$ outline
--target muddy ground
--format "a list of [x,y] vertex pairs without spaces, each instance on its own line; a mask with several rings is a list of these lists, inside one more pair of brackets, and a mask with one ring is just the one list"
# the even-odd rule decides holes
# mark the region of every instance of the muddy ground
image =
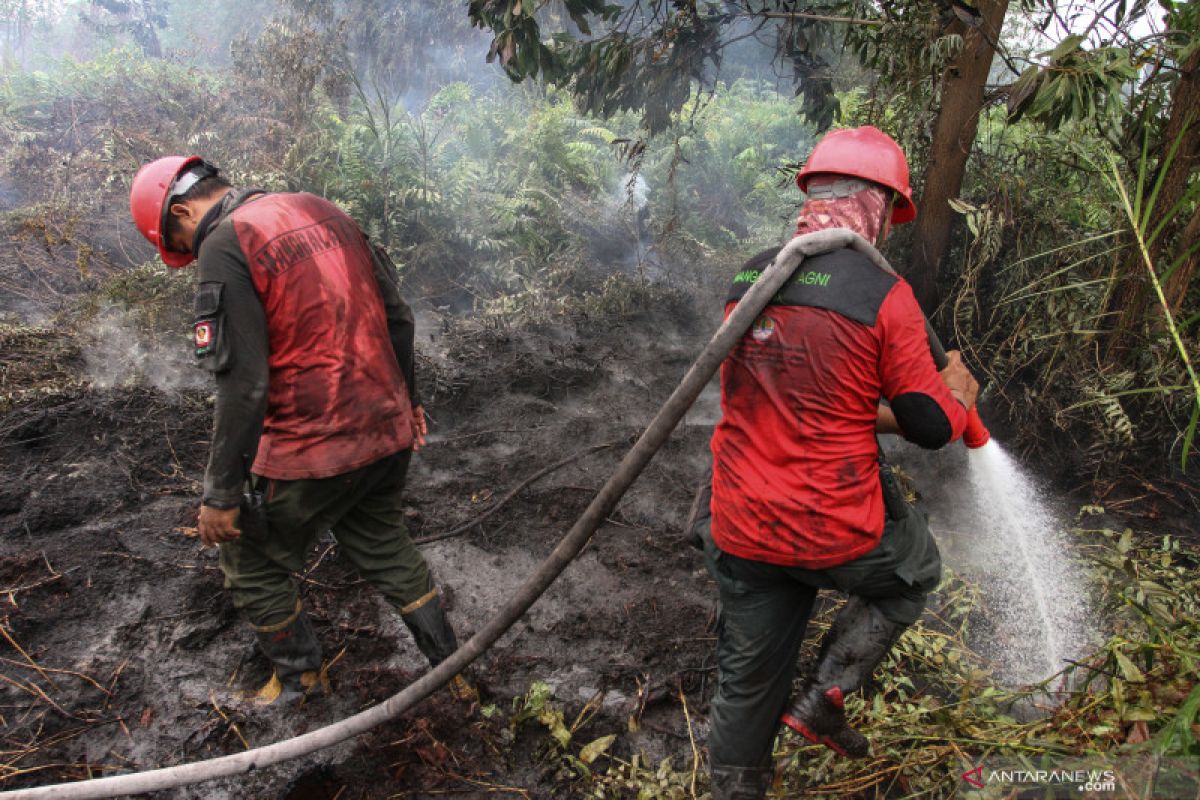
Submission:
[[[210,387],[164,391],[139,380],[109,388],[85,376],[91,342],[62,332],[5,329],[4,403],[0,429],[0,609],[5,641],[0,642],[0,790],[184,763],[273,742],[361,711],[404,687],[424,671],[424,663],[396,615],[338,559],[334,541],[321,541],[300,581],[332,667],[335,695],[284,714],[248,708],[236,695],[265,681],[269,670],[223,592],[215,556],[182,531],[193,523],[210,427]],[[679,770],[692,763],[691,732],[702,749],[706,703],[712,691],[715,589],[679,532],[719,409],[712,386],[583,554],[520,622],[473,667],[483,691],[482,707],[463,704],[441,692],[395,722],[315,756],[241,777],[158,794],[162,798],[568,797],[584,791],[555,756],[544,725],[512,721],[536,681],[548,683],[573,733],[573,750],[601,736],[618,734],[610,754],[624,758],[641,751],[654,763],[670,755]],[[421,323],[422,385],[433,427],[428,445],[415,460],[407,497],[412,535],[436,535],[492,513],[461,535],[425,546],[462,639],[484,624],[565,532],[684,372],[717,321],[682,305],[656,313],[518,329],[426,313]],[[577,455],[497,508],[496,503],[545,466]]]

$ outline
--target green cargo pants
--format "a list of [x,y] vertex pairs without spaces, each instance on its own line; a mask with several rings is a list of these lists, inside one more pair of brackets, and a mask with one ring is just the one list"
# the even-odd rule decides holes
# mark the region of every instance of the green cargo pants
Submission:
[[891,621],[906,627],[919,619],[927,596],[940,581],[941,559],[923,514],[909,507],[903,519],[887,521],[879,544],[865,555],[843,565],[819,571],[780,566],[744,559],[723,552],[714,544],[706,524],[700,527],[707,568],[718,584],[721,599],[717,633],[718,687],[710,706],[709,752],[712,764],[758,769],[770,761],[771,748],[792,688],[798,654],[818,589],[831,589],[867,598]]
[[364,579],[376,587],[393,605],[402,610],[425,596],[433,587],[427,564],[407,534],[400,500],[412,451],[403,451],[351,472],[329,478],[288,481],[256,478],[256,484],[265,494],[267,531],[256,535],[244,530],[241,538],[220,545],[220,563],[235,606],[257,629],[286,620],[297,608],[298,592],[292,574],[303,570],[306,557],[323,531],[331,529],[343,554],[350,559]]

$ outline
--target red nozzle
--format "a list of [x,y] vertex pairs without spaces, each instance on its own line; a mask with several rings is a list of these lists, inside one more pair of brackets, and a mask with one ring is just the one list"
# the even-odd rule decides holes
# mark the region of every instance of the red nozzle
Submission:
[[967,448],[976,449],[984,446],[990,439],[990,433],[979,416],[977,406],[974,406],[967,411],[967,423],[962,436],[963,443]]

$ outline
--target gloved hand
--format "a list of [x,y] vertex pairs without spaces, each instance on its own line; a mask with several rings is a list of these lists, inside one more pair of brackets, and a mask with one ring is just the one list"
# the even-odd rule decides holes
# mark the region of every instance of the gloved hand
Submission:
[[240,537],[241,533],[236,524],[239,511],[237,507],[229,509],[221,509],[202,504],[200,509],[198,523],[198,535],[205,547],[211,547]]
[[960,351],[953,350],[946,353],[948,361],[947,365],[940,373],[942,380],[954,396],[968,409],[972,408],[975,404],[979,389],[979,384],[963,363]]

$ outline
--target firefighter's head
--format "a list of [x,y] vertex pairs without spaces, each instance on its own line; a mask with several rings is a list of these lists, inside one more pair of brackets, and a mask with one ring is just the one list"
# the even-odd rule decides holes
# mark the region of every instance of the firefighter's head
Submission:
[[191,246],[198,224],[211,205],[230,188],[229,182],[219,175],[218,169],[197,156],[171,156],[158,159],[143,166],[133,180],[130,198],[130,208],[136,227],[149,242],[157,247],[164,263],[175,268],[186,266],[195,258]]
[[917,210],[912,198],[907,160],[899,145],[888,135],[870,125],[857,128],[833,130],[821,139],[796,177],[799,188],[807,194],[810,200],[835,200],[850,196],[867,188],[883,189],[887,199],[882,217],[879,221],[879,239],[883,238],[890,225],[907,223],[916,218]]

